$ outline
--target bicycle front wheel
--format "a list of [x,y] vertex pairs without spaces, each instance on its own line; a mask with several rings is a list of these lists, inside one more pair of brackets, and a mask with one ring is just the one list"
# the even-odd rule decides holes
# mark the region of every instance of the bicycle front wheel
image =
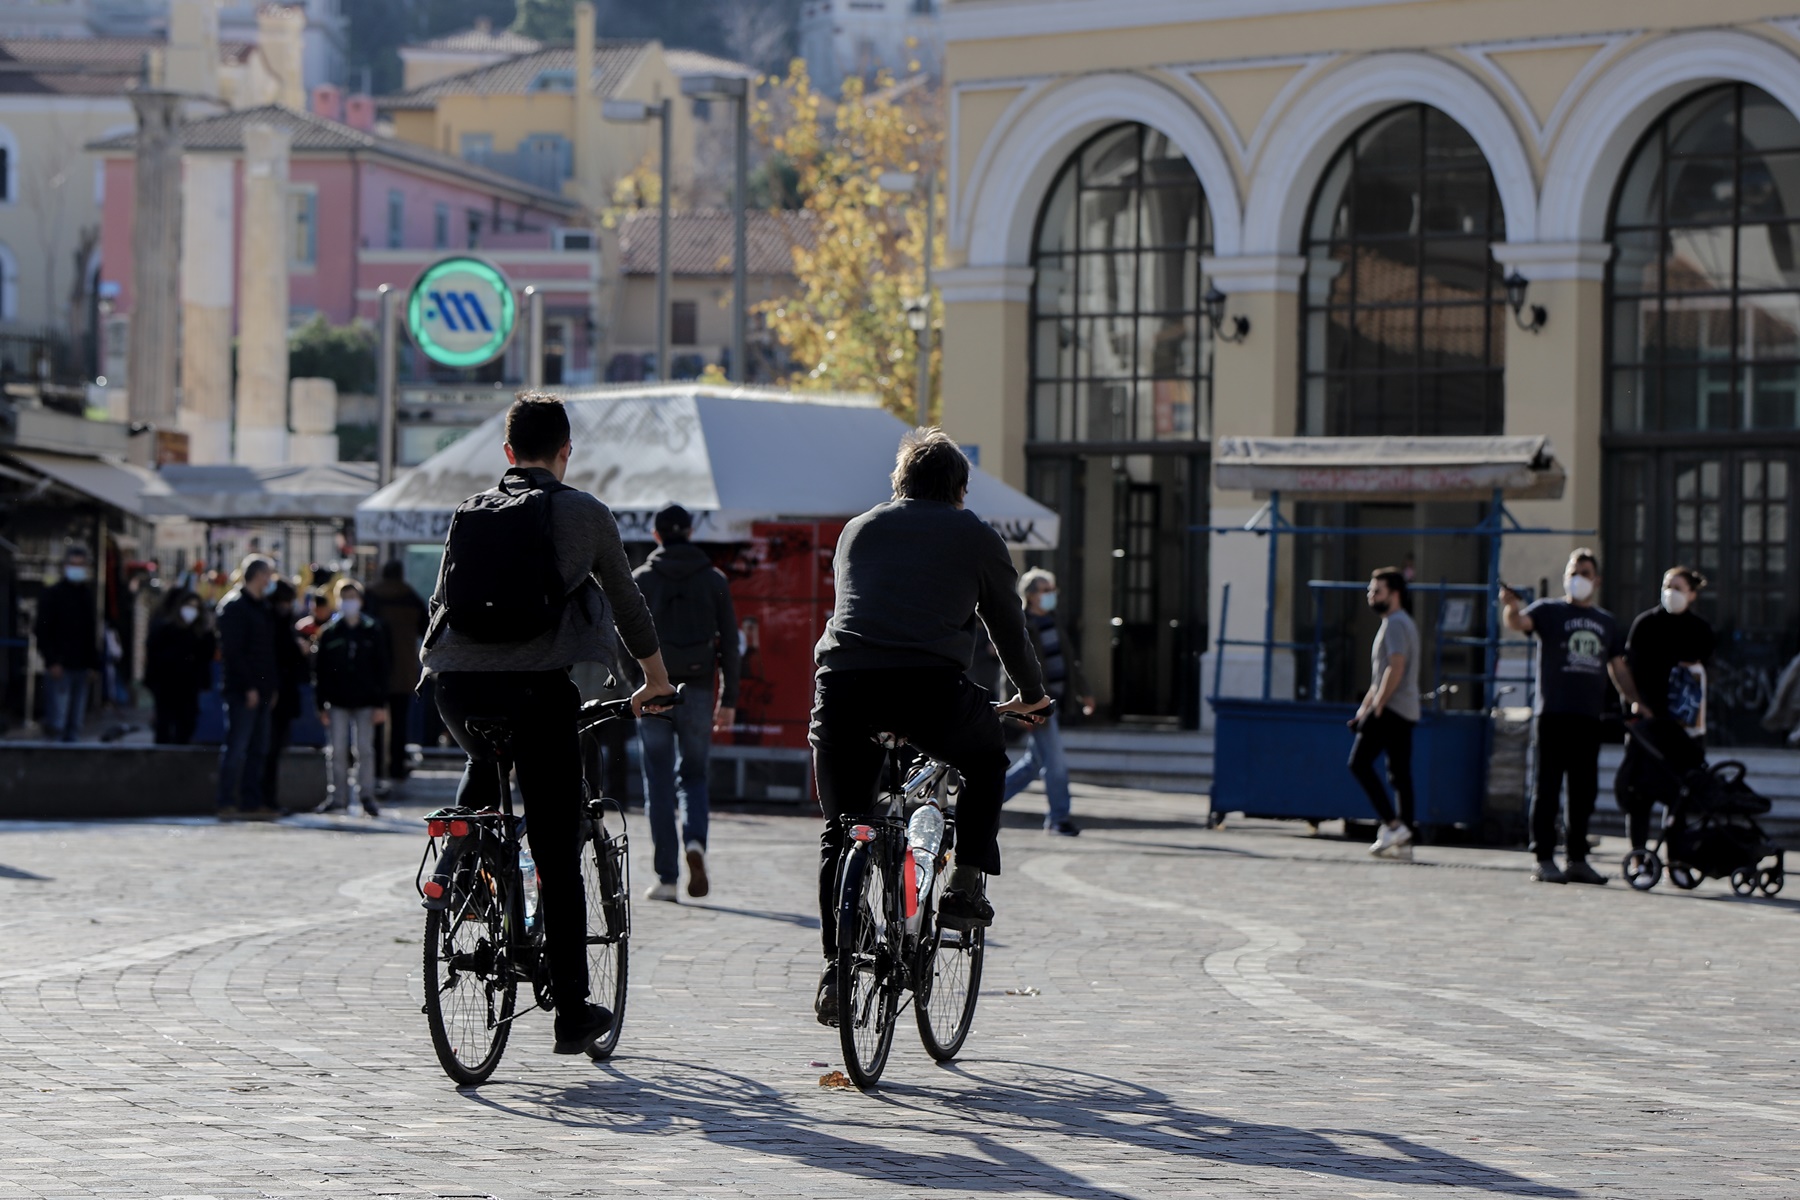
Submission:
[[608,1033],[590,1047],[588,1052],[595,1061],[609,1057],[617,1047],[626,1006],[629,930],[628,846],[622,810],[610,800],[590,803],[584,822],[580,856],[587,910],[586,938],[591,995],[596,1002],[610,1008],[614,1020]]
[[838,905],[836,986],[839,1035],[848,1074],[858,1089],[867,1090],[877,1085],[887,1060],[894,1037],[899,995],[899,967],[887,917],[891,882],[867,843],[857,843],[844,859]]
[[469,855],[458,870],[444,908],[427,912],[423,952],[424,1008],[434,1049],[442,1068],[460,1087],[484,1083],[498,1066],[508,1038],[516,1004],[517,983],[508,961],[503,907],[493,879],[476,855]]
[[935,927],[937,904],[945,888],[948,870],[939,872],[929,917],[934,927],[929,937],[922,940],[920,951],[919,989],[915,990],[914,1011],[922,1043],[929,1054],[940,1063],[952,1060],[959,1053],[972,1027],[984,962],[984,930],[977,928],[966,932]]

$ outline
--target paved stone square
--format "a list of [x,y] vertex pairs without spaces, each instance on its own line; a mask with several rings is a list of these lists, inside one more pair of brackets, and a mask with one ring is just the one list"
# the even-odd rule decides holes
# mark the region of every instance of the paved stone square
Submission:
[[[1739,901],[1717,882],[1693,894],[1531,885],[1524,854],[1426,847],[1413,865],[1372,861],[1360,846],[1267,822],[1206,831],[1201,800],[1086,789],[1076,795],[1084,836],[1052,839],[1034,829],[1036,796],[1016,800],[978,1021],[962,1061],[936,1067],[904,1024],[881,1092],[822,1090],[818,1077],[839,1064],[836,1040],[808,1011],[818,965],[811,890],[816,821],[794,815],[726,814],[714,821],[714,895],[692,906],[636,904],[629,1005],[619,1056],[605,1065],[551,1055],[548,1018],[525,1016],[492,1083],[460,1094],[438,1070],[420,1013],[420,913],[410,885],[422,844],[417,805],[375,822],[299,818],[271,827],[159,822],[0,827],[0,1197],[261,1197],[892,1196],[920,1188],[974,1197],[1800,1196],[1800,955],[1795,901]],[[633,819],[638,890],[648,872],[648,833]]]

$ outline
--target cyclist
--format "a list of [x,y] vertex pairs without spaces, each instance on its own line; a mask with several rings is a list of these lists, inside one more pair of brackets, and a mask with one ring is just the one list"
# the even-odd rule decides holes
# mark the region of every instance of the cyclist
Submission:
[[[818,794],[827,825],[821,839],[819,898],[825,967],[814,1004],[820,1023],[835,1024],[835,877],[842,839],[839,816],[866,813],[874,804],[885,754],[875,735],[893,733],[962,774],[963,790],[958,802],[956,860],[938,910],[941,925],[964,930],[991,924],[994,911],[985,896],[985,874],[999,874],[998,830],[1008,757],[998,712],[1033,713],[1050,707],[1016,590],[1017,573],[1001,536],[964,507],[971,466],[959,447],[939,429],[917,429],[903,437],[891,479],[894,498],[850,521],[838,541],[834,566],[836,608],[816,648],[816,689],[810,729]],[[967,679],[980,618],[1019,694],[995,708],[987,691]]]
[[[570,423],[562,402],[554,396],[522,392],[507,413],[505,454],[511,466],[495,489],[466,500],[453,522],[429,611],[422,667],[435,678],[437,702],[446,726],[469,758],[456,802],[475,809],[499,806],[492,751],[464,727],[468,719],[508,715],[531,854],[539,872],[548,964],[556,1003],[554,1050],[561,1054],[583,1053],[612,1027],[612,1013],[589,1002],[585,902],[578,855],[582,765],[577,730],[580,695],[568,672],[577,661],[616,662],[614,629],[644,670],[645,682],[632,697],[634,713],[643,713],[646,699],[672,694],[649,611],[637,590],[612,512],[596,497],[563,484],[571,452]],[[524,639],[501,640],[529,628],[534,619],[543,629]],[[491,515],[501,511],[517,514],[515,525]],[[465,515],[479,510],[489,515],[464,522]]]

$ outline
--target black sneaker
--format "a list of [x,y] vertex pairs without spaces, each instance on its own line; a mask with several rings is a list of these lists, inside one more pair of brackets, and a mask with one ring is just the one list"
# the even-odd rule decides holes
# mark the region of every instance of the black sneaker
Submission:
[[373,796],[362,799],[362,805],[365,816],[373,818],[381,816],[381,811]]
[[994,919],[994,909],[984,896],[958,888],[946,890],[939,902],[938,909],[938,924],[945,928],[962,931],[990,927]]
[[1569,860],[1563,871],[1565,882],[1595,885],[1604,885],[1608,883],[1608,878],[1597,871],[1585,860]]
[[1561,884],[1568,882],[1568,878],[1562,870],[1558,868],[1553,859],[1539,860],[1531,875],[1531,879],[1535,882]]
[[1047,822],[1045,826],[1045,832],[1061,836],[1070,837],[1080,836],[1080,829],[1071,820],[1064,820],[1059,822]]
[[554,1022],[555,1034],[554,1053],[565,1055],[587,1053],[592,1045],[609,1032],[613,1024],[613,1015],[608,1009],[590,1003],[571,1013],[558,1012]]
[[838,1024],[836,984],[836,962],[828,962],[823,969],[816,992],[814,1009],[818,1022],[822,1025],[834,1027]]

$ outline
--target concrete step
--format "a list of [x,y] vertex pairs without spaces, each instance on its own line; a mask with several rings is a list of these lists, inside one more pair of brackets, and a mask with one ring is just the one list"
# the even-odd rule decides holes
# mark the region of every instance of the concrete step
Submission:
[[1073,778],[1084,783],[1202,796],[1210,790],[1213,768],[1213,735],[1188,731],[1155,731],[1113,727],[1065,728],[1063,738]]
[[[1708,761],[1714,763],[1732,760],[1742,761],[1746,768],[1745,783],[1772,802],[1771,812],[1761,821],[1772,834],[1800,834],[1800,751],[1777,747],[1732,747],[1710,746],[1708,750]],[[1610,795],[1612,780],[1623,756],[1623,746],[1607,745],[1602,747],[1599,763],[1602,797],[1599,807],[1602,811],[1611,809]]]

